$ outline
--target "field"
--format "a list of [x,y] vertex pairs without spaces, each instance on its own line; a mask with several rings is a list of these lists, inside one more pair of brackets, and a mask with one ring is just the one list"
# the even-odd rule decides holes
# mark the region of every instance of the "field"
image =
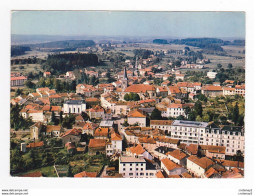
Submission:
[[31,170],[27,172],[20,173],[14,176],[18,176],[33,172],[40,171],[42,171],[40,172],[44,175],[42,176],[49,177],[57,177],[56,172],[55,174],[55,170],[53,166],[46,166],[48,167],[44,167],[37,169]]
[[17,65],[11,65],[11,72],[19,72],[25,75],[26,75],[30,72],[37,73],[40,71],[42,71],[43,73],[43,71],[40,64],[19,64]]

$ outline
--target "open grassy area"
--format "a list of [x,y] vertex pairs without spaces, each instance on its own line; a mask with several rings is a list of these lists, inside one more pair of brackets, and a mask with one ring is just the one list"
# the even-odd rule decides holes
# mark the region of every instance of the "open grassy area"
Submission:
[[36,169],[31,170],[27,172],[20,173],[16,175],[13,176],[19,176],[30,173],[34,172],[39,171],[43,174],[44,177],[57,177],[57,176],[56,174],[53,166],[46,166],[48,167],[44,167]]
[[23,74],[23,75],[27,75],[29,72],[38,73],[40,71],[42,71],[43,73],[43,71],[40,64],[19,64],[15,65],[11,65],[11,72],[19,72]]

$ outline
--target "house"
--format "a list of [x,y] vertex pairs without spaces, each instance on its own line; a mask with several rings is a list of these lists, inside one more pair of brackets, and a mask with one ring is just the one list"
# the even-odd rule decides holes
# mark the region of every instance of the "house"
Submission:
[[223,89],[223,95],[225,96],[230,95],[231,96],[236,94],[235,89],[236,88],[226,87],[221,88]]
[[241,170],[236,168],[232,168],[234,169],[231,169],[222,174],[222,178],[243,178],[244,176],[244,172]]
[[16,77],[11,77],[11,87],[23,86],[27,80],[27,77],[23,76],[16,76],[18,77],[14,76]]
[[95,119],[99,119],[104,118],[104,110],[101,106],[97,105],[92,108],[87,110],[88,115],[90,119],[95,118]]
[[201,152],[202,155],[204,155],[209,158],[224,159],[225,159],[225,154],[226,148],[225,146],[221,146],[205,145],[199,145]]
[[185,166],[186,166],[186,160],[188,156],[183,152],[181,152],[181,151],[177,149],[171,152],[166,153],[167,157],[172,161],[180,165]]
[[240,162],[236,161],[226,160],[220,159],[216,159],[216,163],[217,162],[222,165],[227,169],[225,170],[229,170],[235,168],[242,170],[244,170],[244,163],[239,161]]
[[137,110],[132,110],[134,111],[129,112],[128,117],[128,123],[131,125],[137,124],[137,125],[142,127],[146,127],[146,116],[141,113],[141,112]]
[[91,155],[105,154],[106,150],[106,140],[104,139],[90,139],[88,147],[88,154]]
[[177,80],[182,80],[183,82],[185,75],[186,74],[175,74],[176,81]]
[[211,79],[215,79],[217,74],[217,72],[207,72],[207,77]]
[[214,97],[223,95],[223,90],[221,86],[207,85],[203,86],[201,89],[201,93],[207,96]]
[[46,128],[46,136],[56,137],[60,137],[60,132],[61,134],[62,127],[58,125],[47,125]]
[[46,78],[51,76],[51,72],[44,72],[43,74],[43,78],[44,76]]
[[245,85],[236,85],[235,88],[235,94],[242,96],[246,97],[245,96]]
[[193,156],[193,155],[187,158],[187,169],[191,172],[198,177],[200,177],[204,178],[205,176],[206,171],[208,170],[207,168],[212,165],[215,164],[213,161],[206,157],[198,158],[197,156]]
[[162,159],[161,162],[161,169],[165,171],[168,176],[173,175],[179,175],[185,172],[186,172],[188,171],[181,166],[175,163],[167,158],[164,159]]
[[36,148],[43,147],[44,146],[44,142],[42,141],[38,142],[34,142],[30,143],[25,147],[28,148]]
[[139,96],[141,100],[148,99],[156,98],[156,89],[153,85],[137,84],[133,84],[129,86],[124,90],[124,92],[122,94],[122,99],[124,99],[124,95],[128,93],[137,93]]
[[107,120],[108,121],[101,121],[99,126],[105,128],[113,128],[114,122],[115,121],[111,121]]
[[212,167],[210,167],[205,173],[205,177],[208,178],[221,178],[221,175],[220,174],[217,170]]
[[[146,149],[151,152],[155,150],[154,149],[156,148],[156,142],[154,138],[152,137],[145,137],[147,136],[138,138],[138,142]],[[142,132],[143,134],[143,131]]]
[[38,122],[36,123],[30,127],[30,137],[31,139],[35,139],[35,140],[39,139],[41,132],[45,131],[45,127],[42,122]]
[[156,174],[158,171],[156,167],[153,162],[147,160],[143,157],[124,156],[120,156],[119,161],[119,173],[125,178],[156,178]]
[[110,142],[109,141],[106,145],[106,154],[107,156],[112,155],[118,153],[116,154],[120,154],[122,151],[122,139],[121,135],[120,135],[117,133],[113,132],[111,135]]
[[108,139],[109,137],[109,128],[104,128],[100,127],[96,129],[94,133],[94,138],[99,139]]
[[79,142],[81,138],[81,132],[83,132],[79,129],[74,129],[76,128],[69,130],[62,135],[61,137],[64,145],[69,142],[75,143],[75,144],[79,143]]
[[68,113],[70,113],[81,114],[81,113],[86,111],[86,104],[84,100],[66,100],[63,105],[63,110],[65,114]]
[[168,88],[165,86],[160,86],[162,87],[157,87],[156,90],[157,96],[167,97],[168,95]]
[[139,144],[138,145],[128,148],[126,148],[126,155],[129,156],[137,157],[141,156],[147,159],[151,160],[153,159],[152,155]]
[[96,130],[98,126],[96,123],[95,123],[88,121],[86,121],[84,125],[82,130],[82,134],[93,135],[94,135],[95,128]]
[[156,139],[156,145],[157,147],[162,146],[172,148],[177,149],[178,144],[180,143],[179,139],[175,139],[169,138],[165,136],[158,136]]
[[167,108],[166,117],[173,117],[175,118],[181,115],[182,116],[186,117],[185,111],[185,107],[187,107],[183,104],[179,104],[174,103],[170,104]]
[[73,176],[76,178],[91,177],[97,177],[97,172],[88,172],[85,171],[78,173]]
[[66,72],[65,78],[72,79],[74,80],[76,78],[73,72],[74,71],[70,71]]
[[167,134],[170,132],[172,122],[174,121],[172,120],[151,120],[150,123],[150,127],[156,129],[160,129],[164,131],[166,135]]
[[71,142],[67,142],[65,145],[65,149],[66,148],[68,153],[70,154],[74,154],[76,151],[76,147],[75,143]]

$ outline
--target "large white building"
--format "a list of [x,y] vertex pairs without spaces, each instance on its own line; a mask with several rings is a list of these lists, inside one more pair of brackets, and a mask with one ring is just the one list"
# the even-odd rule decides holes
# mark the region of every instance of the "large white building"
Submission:
[[184,105],[182,104],[178,104],[172,103],[174,104],[170,104],[167,108],[166,117],[173,117],[175,118],[181,115],[185,117],[186,117],[186,115],[184,109]]
[[237,152],[239,150],[244,153],[244,129],[241,127],[224,126],[220,128],[213,123],[204,122],[188,121],[176,120],[172,121],[168,120],[170,122],[162,121],[151,121],[150,127],[154,128],[158,128],[165,131],[165,132],[170,138],[179,139],[182,143],[191,144],[207,145],[222,146],[226,146],[226,155],[235,155]]
[[207,72],[207,77],[211,79],[215,79],[217,74],[217,72]]
[[63,105],[63,109],[64,113],[70,113],[81,114],[81,113],[86,111],[86,103],[82,100],[68,100],[66,101],[65,101]]
[[156,177],[156,173],[160,170],[157,170],[155,166],[147,166],[147,161],[142,157],[125,156],[121,156],[119,159],[119,173],[123,175],[124,178],[154,178]]

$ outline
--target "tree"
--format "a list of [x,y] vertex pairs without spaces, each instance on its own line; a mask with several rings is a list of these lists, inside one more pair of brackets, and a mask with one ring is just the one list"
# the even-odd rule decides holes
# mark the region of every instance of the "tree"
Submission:
[[51,114],[51,121],[55,126],[56,122],[56,119],[54,111],[52,111]]
[[136,93],[134,93],[133,96],[133,100],[135,101],[139,101],[140,100],[140,96]]
[[63,118],[63,111],[61,111],[60,114],[59,123],[62,124]]
[[236,126],[239,119],[239,109],[237,101],[233,109],[233,111],[232,121],[233,121]]
[[22,90],[18,88],[15,93],[15,96],[18,96],[23,94]]
[[124,99],[125,101],[129,101],[130,99],[130,97],[128,93],[124,95]]
[[202,116],[202,111],[203,113],[202,104],[200,101],[197,101],[194,106],[194,109],[198,116],[199,114],[200,116],[201,118]]
[[232,63],[229,63],[228,65],[228,69],[232,69],[233,66]]
[[162,119],[161,112],[162,111],[160,111],[156,108],[152,111],[151,116],[151,120],[161,120]]
[[123,124],[121,125],[125,127],[129,126],[129,124],[126,119]]
[[176,119],[177,120],[185,120],[185,117],[183,115],[179,115]]
[[217,68],[220,69],[222,68],[222,65],[221,64],[217,64]]
[[25,82],[25,86],[29,88],[35,88],[36,85],[30,80],[28,80]]
[[202,118],[199,114],[196,118],[196,122],[197,121],[201,122],[202,120]]

